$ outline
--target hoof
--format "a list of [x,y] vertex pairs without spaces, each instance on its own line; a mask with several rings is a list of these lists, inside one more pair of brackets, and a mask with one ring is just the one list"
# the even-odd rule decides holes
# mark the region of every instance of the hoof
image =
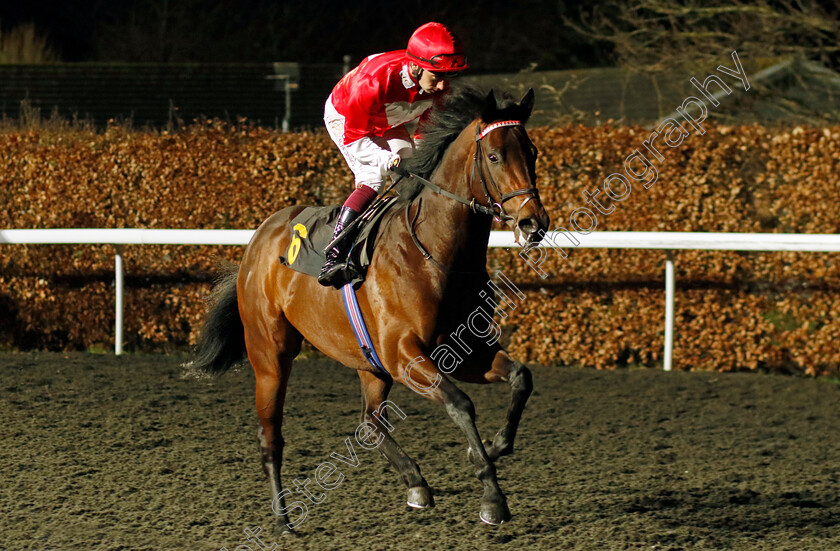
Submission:
[[430,488],[421,486],[417,486],[408,489],[407,505],[410,507],[420,509],[430,507],[434,507],[434,500]]
[[488,503],[482,504],[479,517],[483,523],[494,526],[510,521],[511,514],[505,502],[501,503]]
[[[475,455],[473,451],[471,446],[468,446],[467,457],[470,462],[475,462]],[[486,454],[488,449],[492,446],[492,441],[485,439],[482,441]]]
[[275,524],[272,532],[275,537],[292,537],[297,536],[296,532],[283,523]]

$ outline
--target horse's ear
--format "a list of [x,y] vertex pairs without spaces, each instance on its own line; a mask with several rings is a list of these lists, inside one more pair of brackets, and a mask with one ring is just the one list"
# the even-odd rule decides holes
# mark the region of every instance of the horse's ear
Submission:
[[485,99],[484,106],[484,110],[482,114],[482,120],[487,121],[493,121],[496,113],[498,109],[494,90],[490,89]]
[[523,111],[524,114],[522,123],[525,123],[528,118],[529,118],[533,108],[535,100],[535,94],[533,88],[530,88],[525,94],[519,102],[519,106]]

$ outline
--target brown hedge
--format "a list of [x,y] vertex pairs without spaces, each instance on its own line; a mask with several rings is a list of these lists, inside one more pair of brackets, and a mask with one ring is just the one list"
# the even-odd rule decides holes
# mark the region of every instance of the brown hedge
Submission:
[[[74,128],[0,131],[0,198],[6,206],[0,224],[6,228],[96,227],[191,228],[254,228],[274,210],[296,203],[338,203],[350,190],[351,175],[324,132],[281,133],[252,126],[205,121],[171,132],[144,132],[113,126],[102,132]],[[780,128],[715,126],[673,148],[659,145],[658,179],[648,190],[634,181],[629,195],[608,215],[598,214],[598,230],[835,233],[840,222],[833,200],[840,191],[840,128]],[[675,368],[721,370],[768,368],[813,374],[839,372],[840,353],[834,345],[840,332],[840,268],[831,254],[684,251],[676,253],[677,280]],[[550,251],[543,267],[549,276],[543,279],[514,251],[491,250],[490,267],[503,270],[527,295],[507,321],[511,350],[522,360],[609,368],[630,363],[656,365],[662,358],[664,304],[664,253],[658,251],[569,249],[568,259]],[[69,349],[111,347],[113,337],[113,248],[108,246],[1,246],[0,270],[0,347]],[[126,343],[132,349],[183,347],[193,342],[218,258],[237,261],[240,247],[127,246]],[[553,225],[570,228],[569,214],[586,204],[581,191],[601,188],[605,176],[623,170],[625,159],[637,149],[651,157],[642,144],[651,132],[638,127],[571,127],[530,129],[530,135],[541,151],[538,163],[539,187]]]

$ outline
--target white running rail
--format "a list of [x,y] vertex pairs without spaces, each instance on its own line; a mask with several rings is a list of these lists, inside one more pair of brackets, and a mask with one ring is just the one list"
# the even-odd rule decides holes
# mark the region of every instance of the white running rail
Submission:
[[[553,242],[567,251],[576,248],[651,249],[666,251],[665,286],[666,303],[665,315],[664,370],[671,371],[674,328],[674,308],[675,278],[672,250],[728,250],[773,252],[784,251],[815,252],[840,252],[840,235],[830,234],[709,233],[701,232],[594,232],[587,235],[574,235],[579,243],[575,246],[561,233],[548,233]],[[132,229],[0,229],[0,244],[109,244],[117,246],[115,261],[116,312],[115,343],[115,354],[122,354],[124,272],[120,245],[246,245],[255,231],[251,230]],[[517,248],[512,232],[492,231],[490,238],[489,247]],[[555,247],[544,241],[540,247]]]

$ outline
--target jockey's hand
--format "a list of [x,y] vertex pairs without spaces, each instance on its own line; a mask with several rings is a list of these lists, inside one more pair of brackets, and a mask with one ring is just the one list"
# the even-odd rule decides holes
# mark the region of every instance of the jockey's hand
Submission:
[[389,165],[389,170],[403,177],[409,177],[408,171],[400,166],[400,162],[401,160],[400,156],[396,155]]

